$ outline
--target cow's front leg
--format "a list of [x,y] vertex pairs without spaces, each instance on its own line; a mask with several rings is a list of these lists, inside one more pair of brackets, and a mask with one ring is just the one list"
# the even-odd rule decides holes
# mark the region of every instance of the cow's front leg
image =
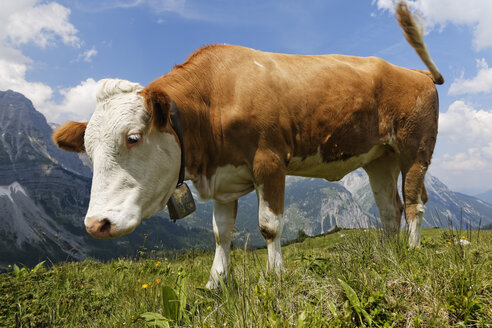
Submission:
[[267,153],[256,153],[254,170],[255,184],[258,201],[259,228],[267,243],[268,258],[267,263],[267,271],[274,271],[277,273],[283,272],[283,263],[281,251],[281,235],[284,223],[283,216],[285,181],[285,168],[283,164],[275,154]]
[[222,203],[214,200],[213,225],[213,229],[216,242],[216,249],[213,263],[210,274],[210,279],[205,288],[214,289],[219,287],[219,276],[224,279],[227,274],[232,238],[237,211],[237,200],[227,203]]

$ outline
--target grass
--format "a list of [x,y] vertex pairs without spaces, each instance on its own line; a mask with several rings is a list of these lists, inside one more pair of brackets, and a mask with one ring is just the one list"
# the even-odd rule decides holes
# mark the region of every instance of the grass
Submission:
[[[438,229],[424,229],[422,247],[409,250],[403,236],[399,240],[386,241],[377,230],[342,230],[326,236],[305,239],[301,242],[282,247],[286,270],[281,277],[265,274],[266,250],[245,251],[237,248],[232,252],[229,278],[221,283],[221,291],[211,291],[204,289],[213,257],[211,252],[190,252],[171,260],[152,253],[148,258],[115,260],[107,263],[89,261],[56,265],[48,269],[42,264],[32,269],[21,267],[0,276],[0,326],[11,327],[316,327],[490,327],[492,323],[492,231],[469,231],[461,233]],[[461,239],[471,240],[471,245],[461,246]]]

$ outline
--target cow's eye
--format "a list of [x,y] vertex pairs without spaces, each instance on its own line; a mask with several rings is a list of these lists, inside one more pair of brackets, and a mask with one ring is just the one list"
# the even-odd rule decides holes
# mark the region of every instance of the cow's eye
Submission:
[[136,145],[141,141],[142,137],[142,135],[140,134],[130,134],[132,135],[128,135],[127,140],[127,147],[130,148]]

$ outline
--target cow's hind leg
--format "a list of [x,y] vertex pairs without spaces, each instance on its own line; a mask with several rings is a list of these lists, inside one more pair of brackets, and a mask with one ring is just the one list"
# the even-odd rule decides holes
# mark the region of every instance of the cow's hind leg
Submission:
[[277,155],[271,152],[257,152],[255,156],[253,174],[254,172],[255,183],[258,201],[259,228],[267,243],[268,260],[267,261],[267,271],[274,271],[278,273],[283,270],[283,263],[281,251],[281,235],[283,228],[283,212],[285,184],[285,167]]
[[405,198],[405,211],[409,232],[409,243],[410,247],[415,247],[420,245],[421,237],[421,229],[424,213],[424,205],[428,199],[424,184],[424,180],[428,164],[416,162],[410,168],[403,178]]
[[405,207],[405,216],[407,221],[409,232],[409,243],[410,247],[415,247],[420,245],[421,233],[421,227],[424,215],[424,205],[427,200],[427,194],[424,185],[424,181],[425,175],[430,164],[436,140],[438,127],[438,117],[439,109],[438,98],[436,89],[432,86],[427,92],[422,92],[417,99],[416,107],[413,109],[412,116],[408,116],[404,127],[399,127],[406,133],[399,133],[406,138],[399,140],[399,145],[401,161],[402,180],[403,188],[403,195]]
[[237,211],[237,200],[227,203],[222,203],[214,200],[213,227],[216,243],[215,255],[210,274],[210,279],[206,286],[208,289],[214,289],[219,287],[219,277],[225,278],[227,274],[233,231],[235,226],[235,222]]
[[403,210],[403,205],[399,196],[397,188],[397,183],[400,170],[398,158],[395,152],[389,150],[384,154],[364,167],[364,168],[369,177],[371,187],[373,192],[374,198],[380,214],[383,230],[387,236],[392,237],[399,233],[400,227],[401,217]]
[[267,243],[267,250],[268,254],[267,265],[267,271],[281,272],[283,269],[283,263],[281,251],[281,235],[283,228],[283,213],[275,213],[270,206],[269,202],[265,199],[264,186],[260,185],[256,189],[258,197],[259,223],[259,228]]

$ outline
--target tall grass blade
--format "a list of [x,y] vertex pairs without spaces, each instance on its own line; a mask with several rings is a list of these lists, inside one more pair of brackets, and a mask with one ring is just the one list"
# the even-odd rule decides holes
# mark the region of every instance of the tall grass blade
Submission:
[[152,327],[165,328],[169,328],[170,326],[167,318],[158,313],[152,312],[148,312],[141,314],[140,317],[145,320],[147,326]]
[[356,312],[357,312],[360,321],[362,322],[360,315],[362,314],[366,319],[370,326],[372,325],[372,319],[370,315],[364,310],[360,301],[356,293],[347,283],[342,280],[338,278],[339,283],[341,284],[344,289],[347,298]]
[[179,299],[177,294],[172,288],[167,286],[163,286],[161,290],[162,292],[162,297],[161,301],[163,316],[173,321],[177,322],[179,318],[178,316],[179,306]]

